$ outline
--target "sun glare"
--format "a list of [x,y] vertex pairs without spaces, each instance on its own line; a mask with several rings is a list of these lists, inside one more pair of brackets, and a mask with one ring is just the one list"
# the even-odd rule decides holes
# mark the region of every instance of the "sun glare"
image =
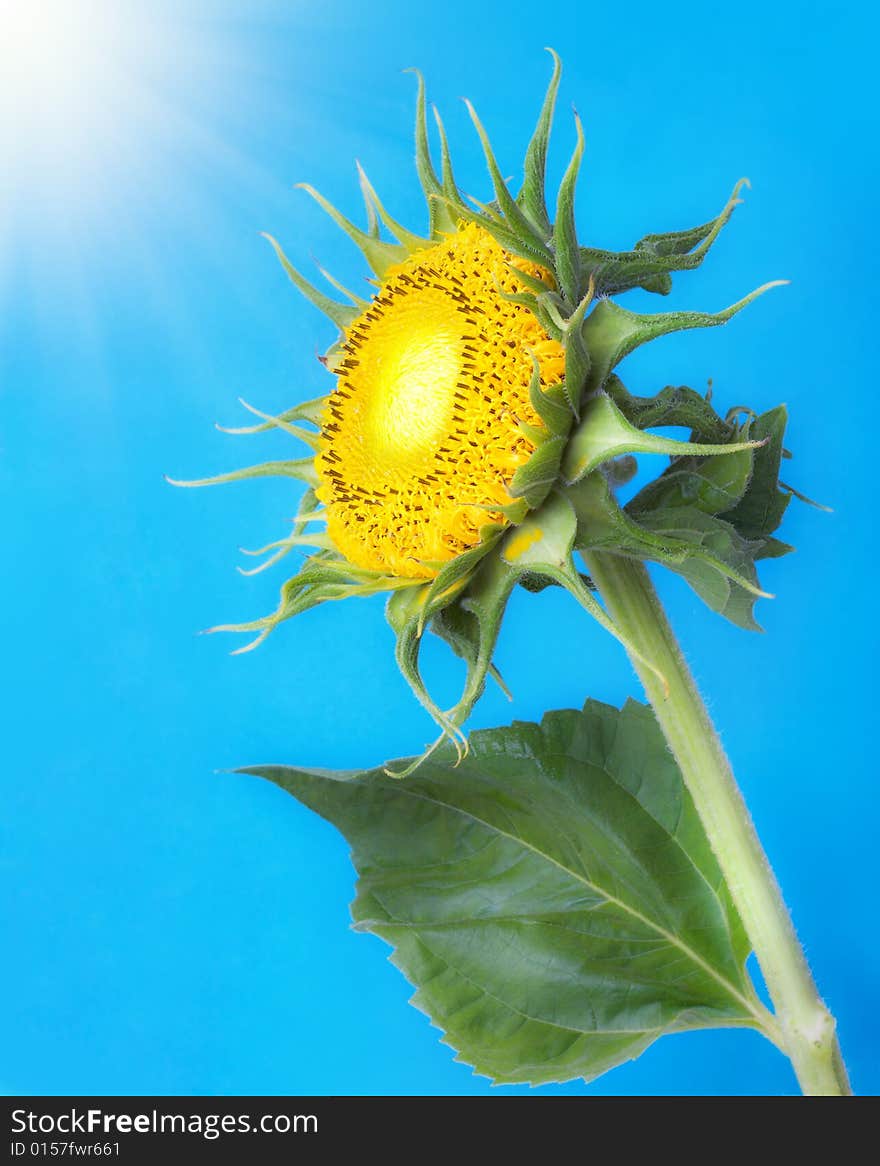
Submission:
[[44,318],[38,327],[56,328],[58,316],[53,294],[82,319],[81,337],[104,328],[108,264],[128,265],[152,301],[173,305],[164,270],[172,240],[185,232],[188,243],[206,248],[217,233],[218,189],[261,191],[269,179],[259,164],[236,148],[235,133],[249,110],[249,57],[234,35],[243,7],[233,0],[0,0],[0,341],[15,328],[13,312]]
[[92,182],[103,166],[114,163],[127,132],[149,116],[151,75],[161,60],[161,39],[134,5],[104,0],[0,0],[0,147],[13,190],[32,196],[33,181],[78,186]]

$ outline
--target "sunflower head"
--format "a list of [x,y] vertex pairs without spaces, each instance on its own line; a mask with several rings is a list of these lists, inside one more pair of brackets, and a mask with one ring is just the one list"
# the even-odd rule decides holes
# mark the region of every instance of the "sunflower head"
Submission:
[[[507,599],[517,583],[533,590],[560,584],[612,634],[620,635],[575,564],[574,553],[597,545],[631,557],[661,561],[682,574],[710,605],[743,626],[754,626],[755,559],[789,549],[772,536],[790,495],[777,481],[785,412],[717,414],[709,399],[686,388],[666,388],[653,397],[631,396],[613,370],[637,346],[673,331],[723,324],[765,287],[719,313],[679,312],[643,315],[624,310],[614,298],[634,288],[666,295],[674,273],[698,267],[739,201],[739,184],[717,218],[689,230],[647,235],[624,253],[579,244],[573,207],[584,142],[577,116],[575,147],[549,214],[544,169],[561,68],[555,52],[553,74],[524,160],[522,186],[515,195],[505,181],[483,126],[468,102],[492,183],[491,202],[464,199],[456,184],[443,124],[437,116],[441,161],[439,175],[430,150],[424,83],[418,78],[415,161],[429,210],[427,235],[414,235],[391,217],[359,166],[367,227],[359,229],[311,187],[305,187],[359,247],[378,288],[367,302],[322,273],[350,302],[342,304],[308,282],[267,235],[292,283],[337,324],[340,336],[322,361],[334,382],[325,394],[273,417],[246,405],[260,420],[239,434],[279,427],[307,446],[306,455],[183,484],[204,485],[269,474],[297,479],[306,485],[291,533],[255,553],[267,555],[258,572],[299,547],[312,551],[283,587],[278,610],[256,621],[215,628],[256,634],[239,652],[253,647],[281,622],[324,601],[387,592],[388,618],[397,638],[397,660],[416,694],[447,735],[455,738],[494,667],[492,660]],[[442,637],[467,664],[466,684],[454,709],[441,710],[430,697],[419,674],[419,647],[427,629]],[[637,453],[662,453],[672,459],[667,469],[623,507],[615,489],[632,471]],[[674,441],[649,431],[657,426],[682,426],[691,440]]]
[[320,483],[316,494],[326,508],[328,536],[341,553],[356,566],[405,578],[430,579],[449,561],[480,544],[488,532],[524,512],[510,486],[543,440],[542,423],[529,397],[534,374],[541,393],[563,381],[565,360],[563,346],[545,332],[533,313],[516,299],[529,290],[524,278],[550,285],[553,278],[543,268],[511,256],[480,224],[462,223],[459,228],[389,268],[374,299],[344,332],[344,339],[330,367],[338,379],[324,410],[316,467]]

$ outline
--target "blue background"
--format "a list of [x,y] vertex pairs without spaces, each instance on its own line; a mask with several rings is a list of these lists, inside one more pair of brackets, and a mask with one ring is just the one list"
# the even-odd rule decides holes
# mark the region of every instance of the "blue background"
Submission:
[[[791,407],[789,481],[835,508],[830,516],[793,502],[782,533],[799,553],[761,568],[765,585],[779,597],[758,607],[767,635],[743,633],[709,613],[678,578],[660,577],[661,590],[720,729],[843,1041],[856,1090],[877,1092],[876,778],[870,739],[877,652],[872,498],[876,243],[876,18],[859,4],[560,4],[528,10],[462,2],[129,5],[165,29],[151,115],[96,151],[86,197],[23,165],[4,189],[14,205],[0,270],[3,720],[2,902],[4,1034],[0,1086],[5,1092],[482,1094],[493,1090],[442,1045],[379,941],[348,930],[353,876],[344,840],[273,786],[217,771],[243,763],[282,762],[353,767],[420,750],[433,730],[396,671],[381,599],[326,606],[283,626],[255,653],[231,658],[232,640],[193,634],[209,624],[258,616],[273,608],[284,568],[242,580],[236,550],[278,538],[294,501],[279,479],[181,493],[161,476],[197,477],[291,452],[285,436],[227,437],[211,426],[245,424],[238,395],[271,412],[328,389],[316,357],[334,331],[287,283],[258,230],[272,231],[304,270],[312,256],[356,286],[364,274],[356,252],[293,182],[309,180],[354,218],[361,214],[353,159],[359,157],[396,217],[421,230],[425,212],[411,160],[415,81],[401,69],[418,65],[446,119],[462,188],[486,198],[489,183],[460,96],[474,100],[507,173],[516,174],[550,73],[545,42],[561,51],[565,68],[550,175],[558,180],[573,141],[571,102],[584,118],[588,144],[578,207],[582,240],[622,248],[646,232],[689,226],[714,215],[741,174],[754,186],[701,271],[680,276],[670,300],[631,296],[629,306],[720,308],[769,278],[792,279],[724,328],[668,338],[633,356],[622,370],[632,391],[653,392],[666,383],[713,384],[719,403]],[[639,691],[622,652],[563,595],[515,596],[498,653],[515,705],[490,689],[472,721],[483,727],[596,698],[617,703]],[[706,1032],[668,1038],[599,1081],[544,1090],[569,1093],[787,1093],[797,1088],[786,1061],[755,1034]],[[450,696],[458,674],[440,647],[427,651],[431,681]]]

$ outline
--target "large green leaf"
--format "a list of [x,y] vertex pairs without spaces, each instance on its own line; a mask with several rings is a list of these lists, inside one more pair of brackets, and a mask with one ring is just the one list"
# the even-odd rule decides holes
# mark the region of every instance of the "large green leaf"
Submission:
[[472,734],[469,754],[457,767],[450,747],[438,749],[407,780],[397,780],[382,769],[352,773],[265,766],[244,771],[273,781],[337,826],[349,840],[359,877],[353,913],[356,928],[378,934],[394,948],[392,959],[417,988],[413,1002],[429,1015],[462,1059],[498,1082],[544,1082],[593,1077],[638,1054],[663,1033],[702,1027],[760,1025],[762,1013],[745,971],[748,944],[691,801],[649,709],[630,701],[620,710],[590,701],[583,711],[549,712],[540,725],[522,723]]

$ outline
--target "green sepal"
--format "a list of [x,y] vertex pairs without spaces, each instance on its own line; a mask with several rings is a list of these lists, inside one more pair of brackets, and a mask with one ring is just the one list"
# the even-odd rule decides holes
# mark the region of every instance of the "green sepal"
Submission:
[[492,182],[499,210],[508,226],[541,257],[540,263],[547,268],[553,265],[553,255],[546,246],[543,236],[538,233],[530,220],[523,212],[507,186],[497,162],[487,133],[470,101],[465,98],[465,104],[480,140]]
[[553,283],[548,283],[547,278],[532,274],[524,270],[518,265],[510,261],[505,265],[511,270],[518,280],[539,297],[548,296],[555,300],[561,311],[563,307],[562,298],[554,291],[556,277],[552,277]]
[[460,617],[447,611],[447,617],[456,621],[459,637],[457,652],[466,663],[466,677],[459,699],[448,713],[451,722],[460,729],[484,691],[486,680],[493,667],[493,657],[508,599],[516,583],[517,575],[497,553],[484,560],[465,592],[452,606],[458,608],[461,613]]
[[451,212],[444,196],[455,199],[458,190],[446,190],[439,180],[432,161],[428,133],[425,83],[422,75],[417,69],[409,70],[417,76],[418,88],[415,129],[416,145],[416,169],[425,197],[429,214],[429,229],[432,238],[438,238],[441,233],[455,231],[457,223],[456,218]]
[[592,366],[587,384],[587,393],[602,388],[607,377],[620,361],[641,345],[655,339],[678,331],[723,325],[761,294],[773,287],[782,285],[787,281],[773,281],[760,287],[733,305],[717,313],[694,312],[686,311],[646,315],[631,312],[608,299],[600,300],[583,325],[584,337],[591,356]]
[[[563,343],[565,328],[565,316],[561,299],[545,288],[544,292],[537,295],[531,292],[511,293],[498,289],[499,296],[506,301],[523,305],[536,317],[544,332],[559,342]],[[521,271],[518,275],[525,279],[530,279]]]
[[[431,631],[448,645],[454,653],[466,662],[472,661],[474,648],[478,643],[478,636],[475,637],[472,629],[477,617],[459,605],[453,603],[438,611],[432,618]],[[490,664],[488,672],[509,701],[513,699],[512,695],[499,671],[494,664]]]
[[543,502],[558,479],[561,461],[565,450],[567,438],[564,434],[546,439],[538,446],[528,460],[515,471],[509,487],[511,494],[524,499],[530,510],[534,510]]
[[[392,595],[387,606],[387,617],[397,637],[396,657],[401,671],[417,698],[442,730],[443,736],[462,741],[461,727],[484,690],[486,679],[493,669],[493,655],[508,598],[521,575],[541,570],[535,564],[534,550],[519,563],[513,563],[495,546],[492,551],[468,562],[468,573],[450,580],[454,585],[450,598],[442,601],[443,592],[433,583],[424,584],[414,593]],[[419,654],[423,632],[429,619],[433,631],[433,621],[444,612],[450,613],[441,622],[438,634],[448,641],[447,628],[451,621],[455,626],[456,653],[465,660],[466,678],[459,699],[450,710],[441,710],[429,695],[419,669]],[[512,538],[522,537],[529,548],[538,541],[544,556],[551,547],[550,575],[570,550],[576,527],[573,511],[564,500],[556,498],[503,536],[502,547],[510,547]],[[436,743],[404,772],[394,772],[395,777],[404,778],[437,747]],[[448,612],[451,607],[458,607],[459,613]]]
[[566,436],[571,428],[573,418],[566,394],[564,382],[542,388],[540,378],[540,366],[532,353],[533,370],[529,387],[529,396],[532,407],[552,436]]
[[320,504],[314,489],[310,487],[302,494],[296,516],[293,521],[291,535],[273,542],[255,550],[240,549],[243,554],[255,557],[265,555],[272,551],[276,552],[252,569],[236,568],[243,576],[254,576],[272,567],[298,546],[308,545],[329,548],[330,545],[325,536],[320,540],[306,537],[306,529],[312,522],[325,520],[324,512],[320,508]]
[[316,265],[323,278],[337,290],[343,294],[352,303],[359,313],[362,312],[369,307],[369,301],[353,292],[319,263]]
[[390,243],[362,230],[353,224],[310,184],[300,183],[297,187],[307,192],[360,249],[372,271],[381,279],[390,266],[401,262],[407,257],[408,249],[400,243]]
[[475,223],[486,230],[508,252],[552,271],[552,261],[543,245],[539,248],[535,247],[530,240],[522,236],[509,226],[505,220],[494,217],[485,210],[475,210],[465,205],[460,206],[452,199],[444,195],[444,201],[456,210],[462,220]]
[[[833,508],[810,497],[794,487],[786,483],[779,479],[778,484],[780,489],[807,506],[828,514],[834,513]],[[791,456],[786,450],[784,456]]]
[[[401,673],[415,696],[442,731],[441,737],[423,756],[428,756],[446,737],[455,742],[458,749],[462,736],[458,727],[430,696],[420,672],[419,659],[424,619],[424,607],[430,587],[430,583],[423,583],[416,587],[391,593],[386,606],[386,618],[396,637],[395,658]],[[394,776],[405,777],[409,771]]]
[[[390,596],[386,615],[397,637],[396,656],[399,668],[416,696],[441,729],[443,735],[459,742],[463,740],[461,728],[484,690],[486,678],[494,673],[493,657],[508,599],[515,586],[522,581],[535,591],[541,582],[562,585],[589,614],[655,674],[657,669],[625,638],[595,598],[587,581],[576,568],[572,557],[579,521],[569,498],[555,492],[517,526],[502,533],[490,548],[477,548],[459,557],[463,561],[458,567],[455,560],[446,565],[447,578],[419,585],[415,590]],[[453,707],[442,711],[428,692],[419,668],[420,643],[426,626],[449,643],[466,664],[466,676],[459,699]],[[397,778],[406,778],[439,746],[439,739],[404,771],[392,773]]]
[[585,406],[579,423],[567,444],[562,464],[562,477],[566,483],[573,484],[607,461],[621,454],[630,453],[664,454],[676,457],[687,454],[709,455],[726,457],[738,452],[753,451],[755,442],[745,442],[711,445],[679,441],[654,435],[631,425],[606,393],[598,392]]
[[357,318],[358,310],[355,306],[342,304],[330,298],[316,288],[297,271],[289,261],[275,238],[264,231],[263,236],[271,244],[289,279],[305,297],[343,331]]
[[546,159],[556,100],[561,74],[561,62],[559,56],[552,48],[547,48],[553,59],[553,73],[546,92],[536,127],[526,151],[524,163],[524,181],[518,200],[536,229],[546,235],[550,233],[550,223],[546,207],[545,187]]
[[320,446],[320,434],[313,431],[304,429],[296,425],[289,419],[289,414],[294,410],[288,410],[284,415],[273,415],[258,409],[239,397],[239,402],[247,411],[261,419],[261,425],[257,427],[248,427],[231,429],[215,424],[216,428],[221,432],[236,435],[247,434],[277,428],[307,445],[317,452]]
[[239,654],[252,650],[259,644],[282,622],[327,601],[347,598],[356,595],[370,595],[413,584],[411,579],[405,581],[354,568],[332,552],[323,550],[305,561],[299,572],[282,585],[279,605],[273,613],[252,621],[220,625],[208,629],[210,633],[219,632],[257,633],[256,638],[232,653]]
[[573,154],[559,187],[555,221],[553,229],[553,242],[558,280],[565,299],[572,308],[580,302],[583,289],[583,279],[581,261],[576,232],[574,206],[576,185],[584,148],[583,128],[579,116],[575,114],[577,141]]
[[580,407],[591,372],[592,360],[584,332],[584,319],[586,311],[593,298],[593,286],[591,282],[590,287],[564,325],[562,342],[565,350],[565,367],[564,390],[572,411],[575,417],[580,416]]
[[576,520],[571,506],[557,495],[549,497],[540,509],[531,513],[522,523],[505,534],[498,553],[486,558],[457,602],[473,619],[460,621],[462,633],[471,635],[471,644],[464,656],[467,666],[466,680],[459,700],[447,715],[457,727],[464,723],[484,690],[486,679],[490,672],[507,600],[520,578],[526,574],[543,576],[556,581],[563,575],[569,562],[576,528]]
[[496,545],[505,528],[495,523],[490,523],[483,527],[480,533],[480,542],[475,546],[440,564],[435,564],[437,573],[427,586],[421,609],[418,631],[420,636],[427,620],[438,610],[448,605],[464,589],[478,564]]
[[[361,165],[357,162],[359,180],[365,201],[372,206],[385,226],[410,253],[431,245],[431,240],[424,238],[409,231],[389,215]],[[371,229],[369,233],[371,238],[376,238],[379,234]]]
[[203,487],[262,477],[289,477],[305,482],[314,487],[318,486],[318,479],[313,457],[304,459],[271,461],[197,480],[177,480],[166,476],[166,481],[175,486],[182,487]]
[[533,583],[540,579],[563,586],[603,627],[623,643],[648,667],[656,671],[626,640],[600,606],[574,565],[572,551],[577,531],[577,518],[569,500],[559,494],[553,494],[521,524],[504,535],[499,554],[486,558],[458,602],[459,606],[475,619],[459,621],[459,633],[472,636],[469,650],[463,654],[467,664],[466,681],[459,701],[447,714],[457,728],[465,722],[484,689],[487,676],[491,673],[493,657],[507,601],[514,587],[525,578]]
[[[265,419],[257,425],[238,427],[227,427],[216,424],[216,428],[221,432],[233,435],[250,435],[270,431],[275,428],[284,428],[292,423],[303,420],[320,428],[328,398],[324,396],[310,400],[286,410],[277,415],[269,415],[255,409],[240,397],[239,402],[247,410]],[[309,434],[308,439],[313,439],[315,435]]]
[[[442,197],[452,204],[453,210],[462,211],[466,208],[466,203],[456,184],[448,140],[443,122],[439,112],[434,106],[433,113],[440,141],[441,155]],[[457,230],[460,214],[456,213],[452,220],[451,230]]]
[[591,356],[586,341],[584,329],[584,317],[593,297],[592,285],[570,315],[566,317],[559,309],[553,297],[544,297],[543,306],[554,327],[551,331],[563,345],[565,354],[565,372],[563,388],[571,413],[575,418],[579,416],[580,405],[591,371]]
[[367,233],[370,237],[378,239],[380,235],[380,225],[375,202],[371,196],[372,189],[360,164],[356,160],[361,191],[367,222]]
[[714,220],[688,230],[648,235],[639,240],[630,252],[613,252],[596,248],[584,247],[579,250],[583,272],[595,278],[597,295],[615,296],[637,287],[659,294],[668,294],[672,285],[671,273],[698,268],[739,202],[739,193],[748,180],[742,179],[736,185],[722,212]]

